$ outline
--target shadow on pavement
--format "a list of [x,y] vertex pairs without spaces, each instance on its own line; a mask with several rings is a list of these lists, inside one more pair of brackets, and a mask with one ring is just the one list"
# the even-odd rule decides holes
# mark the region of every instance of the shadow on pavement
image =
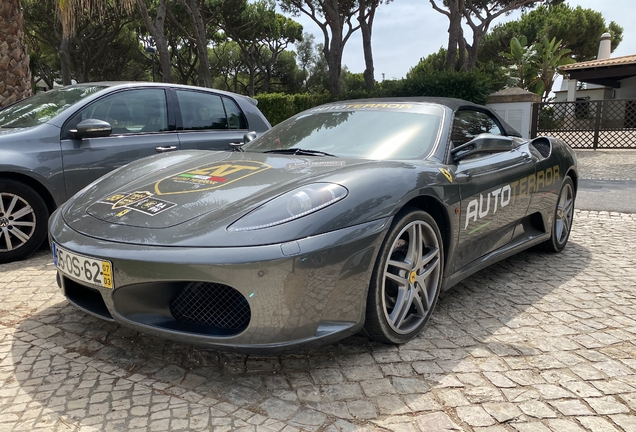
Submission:
[[[47,408],[57,412],[60,397],[66,404],[76,401],[77,410],[65,412],[81,426],[90,413],[90,400],[99,392],[102,381],[110,386],[108,411],[130,410],[134,389],[144,385],[155,394],[179,398],[186,402],[230,412],[240,408],[293,424],[298,409],[317,414],[296,427],[317,429],[340,419],[360,423],[394,414],[404,414],[441,408],[432,393],[469,385],[495,392],[499,390],[482,382],[481,372],[498,373],[503,358],[530,356],[540,359],[543,352],[573,344],[561,335],[545,330],[536,315],[553,309],[555,315],[569,306],[551,298],[552,291],[569,282],[591,263],[592,253],[572,240],[562,254],[546,254],[532,250],[498,263],[476,274],[442,295],[432,319],[421,336],[399,347],[375,343],[359,335],[311,351],[277,357],[247,356],[209,350],[154,338],[92,317],[62,301],[40,311],[18,325],[11,353],[16,360],[15,376],[24,392]],[[119,387],[123,390],[117,397],[113,391]]]

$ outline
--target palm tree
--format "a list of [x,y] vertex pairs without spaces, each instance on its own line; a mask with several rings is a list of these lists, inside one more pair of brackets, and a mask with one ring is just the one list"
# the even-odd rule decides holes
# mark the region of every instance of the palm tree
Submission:
[[[62,81],[65,86],[71,84],[71,75],[69,49],[71,41],[75,35],[78,19],[81,14],[101,17],[101,14],[112,0],[54,0],[62,28],[62,40],[59,55],[60,53]],[[125,12],[130,13],[135,5],[135,0],[115,0],[115,5],[121,7]],[[32,1],[42,1],[40,0],[29,0]],[[18,0],[9,0],[13,2]]]
[[24,42],[23,25],[23,16],[20,6],[20,0],[1,0],[0,5],[0,107],[6,106],[14,102],[31,95],[31,74],[29,66],[29,56]]

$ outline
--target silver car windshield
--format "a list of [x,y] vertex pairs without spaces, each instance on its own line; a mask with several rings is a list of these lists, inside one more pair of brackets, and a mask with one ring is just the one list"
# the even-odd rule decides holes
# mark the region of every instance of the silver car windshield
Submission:
[[439,106],[420,104],[371,104],[330,105],[318,107],[295,116],[279,124],[255,140],[244,146],[243,151],[293,153],[295,148],[299,153],[304,155],[313,153],[318,156],[330,156],[375,159],[421,159],[430,154],[434,147],[438,137],[443,114],[443,110]]
[[0,111],[0,128],[15,128],[32,127],[47,122],[61,112],[82,99],[107,87],[94,85],[92,86],[66,87],[51,90],[46,92],[40,93],[11,105]]

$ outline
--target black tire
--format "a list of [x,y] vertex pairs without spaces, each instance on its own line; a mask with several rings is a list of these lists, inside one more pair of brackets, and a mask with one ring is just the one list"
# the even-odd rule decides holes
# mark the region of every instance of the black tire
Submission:
[[572,226],[574,210],[574,204],[576,195],[573,183],[570,177],[565,177],[557,201],[554,213],[553,214],[550,239],[541,244],[542,249],[549,252],[559,252],[564,249],[568,241]]
[[23,259],[31,254],[39,248],[46,238],[49,213],[45,203],[38,193],[24,183],[9,179],[0,179],[0,263],[6,263]]
[[[367,302],[364,332],[372,339],[383,342],[397,344],[404,343],[414,338],[421,332],[432,313],[437,302],[441,287],[444,264],[443,242],[437,223],[428,213],[417,209],[405,209],[396,216],[378,254],[371,280]],[[417,236],[419,226],[421,234],[419,242],[411,240]],[[419,253],[411,246],[421,244]]]

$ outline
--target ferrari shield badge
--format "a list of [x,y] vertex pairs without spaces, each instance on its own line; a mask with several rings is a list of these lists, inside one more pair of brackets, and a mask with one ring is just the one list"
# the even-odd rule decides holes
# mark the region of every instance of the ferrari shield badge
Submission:
[[222,162],[201,166],[163,179],[157,182],[154,187],[155,191],[158,195],[185,194],[185,193],[205,191],[220,188],[271,168],[271,166],[260,162],[250,161],[241,161],[232,163]]
[[439,170],[451,183],[453,182],[453,178],[451,172],[444,168],[439,168]]

